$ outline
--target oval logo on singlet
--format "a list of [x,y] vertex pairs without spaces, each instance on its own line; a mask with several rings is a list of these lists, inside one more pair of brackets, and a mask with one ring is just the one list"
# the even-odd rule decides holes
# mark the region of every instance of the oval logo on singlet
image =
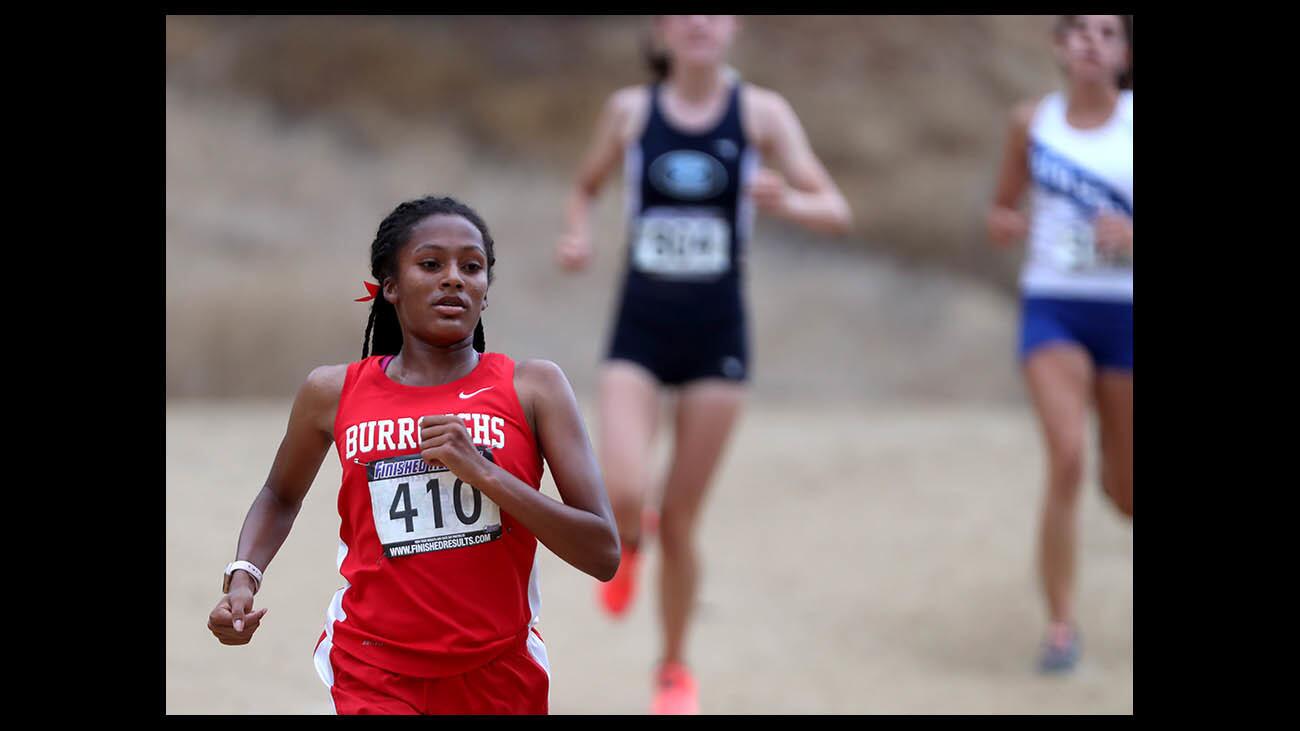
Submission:
[[673,150],[660,156],[650,165],[649,176],[652,184],[663,193],[684,200],[702,200],[716,196],[727,187],[728,175],[722,164],[713,156],[694,150]]

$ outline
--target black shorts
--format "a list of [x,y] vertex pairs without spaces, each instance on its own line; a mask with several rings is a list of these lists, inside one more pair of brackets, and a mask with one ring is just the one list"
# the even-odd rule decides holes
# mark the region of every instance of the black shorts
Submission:
[[658,318],[639,316],[623,306],[615,323],[607,360],[627,360],[638,364],[650,371],[662,385],[678,386],[694,380],[714,378],[743,383],[749,379],[747,326],[743,314],[709,322],[702,322],[680,318]]

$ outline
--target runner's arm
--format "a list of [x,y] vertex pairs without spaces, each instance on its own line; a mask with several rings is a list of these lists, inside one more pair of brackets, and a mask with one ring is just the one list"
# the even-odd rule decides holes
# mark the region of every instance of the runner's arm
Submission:
[[1019,209],[1020,202],[1028,186],[1029,180],[1028,153],[1028,131],[1035,107],[1035,102],[1027,102],[1016,107],[1012,112],[1008,127],[1007,136],[995,197],[986,219],[986,225],[990,238],[999,246],[1008,246],[1028,236],[1029,217]]
[[594,137],[581,163],[569,200],[567,222],[571,232],[586,231],[590,203],[598,196],[607,178],[619,162],[622,149],[622,131],[625,125],[630,90],[621,90],[607,100],[599,116]]
[[557,253],[564,267],[575,270],[585,267],[591,256],[589,221],[591,205],[598,196],[607,178],[619,164],[623,145],[624,132],[636,101],[636,88],[630,87],[613,94],[606,102],[599,116],[594,136],[580,166],[565,207],[565,231],[560,240]]
[[762,109],[763,138],[777,170],[783,174],[791,189],[785,194],[781,205],[772,211],[782,217],[821,232],[840,234],[848,233],[851,229],[853,218],[850,206],[815,153],[797,116],[787,100],[774,91],[765,91],[765,101],[757,108]]
[[541,543],[562,559],[582,571],[602,581],[612,579],[620,561],[620,544],[607,494],[572,389],[563,372],[556,364],[541,359],[518,363],[516,377],[516,389],[526,413],[531,413],[539,448],[544,456],[563,502],[557,501],[528,485],[504,469],[478,455],[470,443],[466,432],[459,451],[468,455],[466,469],[479,473],[461,476],[530,530]]
[[[332,425],[347,365],[319,367],[311,372],[299,390],[292,408],[287,429],[264,485],[254,500],[245,519],[239,538],[236,558],[249,561],[264,571],[286,539],[308,491],[333,440]],[[236,576],[246,576],[243,572],[236,572]]]
[[[316,368],[308,377],[295,399],[287,429],[265,484],[254,500],[245,518],[238,541],[235,558],[251,562],[264,572],[288,535],[306,494],[318,471],[332,438],[332,423],[347,365]],[[237,570],[231,576],[228,591],[221,596],[208,618],[208,628],[223,645],[246,645],[259,626],[267,608],[253,610],[253,600],[256,589],[254,579],[248,572]]]

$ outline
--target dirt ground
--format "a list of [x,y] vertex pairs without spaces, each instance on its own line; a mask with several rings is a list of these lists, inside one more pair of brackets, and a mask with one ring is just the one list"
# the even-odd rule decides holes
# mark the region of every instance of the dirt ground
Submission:
[[[1042,464],[1031,416],[1023,406],[886,407],[845,403],[812,408],[752,401],[736,433],[700,527],[704,562],[698,621],[689,645],[705,713],[1129,713],[1133,712],[1133,529],[1106,504],[1092,479],[1083,500],[1079,614],[1084,640],[1083,661],[1072,677],[1043,678],[1031,669],[1044,618],[1036,590],[1032,547]],[[334,566],[338,521],[334,503],[340,472],[336,456],[328,457],[287,542],[271,566],[257,604],[271,610],[250,646],[223,647],[205,629],[206,615],[219,596],[220,568],[232,555],[242,518],[269,467],[287,418],[287,401],[175,401],[167,412],[167,712],[172,713],[331,713],[326,690],[315,674],[310,658],[331,596],[341,583]],[[658,651],[654,552],[644,565],[648,582],[627,619],[608,620],[595,604],[595,582],[541,548],[542,623],[552,667],[551,712],[573,714],[644,713],[650,700],[650,669]],[[580,393],[589,423],[592,398]],[[548,476],[543,490],[557,496]]]

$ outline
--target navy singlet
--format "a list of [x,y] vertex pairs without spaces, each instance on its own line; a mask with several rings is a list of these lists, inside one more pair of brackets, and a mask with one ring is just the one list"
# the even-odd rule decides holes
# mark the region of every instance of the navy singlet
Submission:
[[705,377],[741,381],[748,379],[748,341],[743,289],[743,262],[753,220],[752,203],[744,191],[758,165],[758,152],[745,138],[740,117],[740,80],[733,80],[723,116],[712,129],[697,134],[681,131],[667,121],[660,106],[661,85],[650,86],[649,114],[642,134],[626,148],[624,165],[628,198],[626,207],[629,245],[620,303],[607,359],[632,361],[647,369],[664,385],[678,385]]

